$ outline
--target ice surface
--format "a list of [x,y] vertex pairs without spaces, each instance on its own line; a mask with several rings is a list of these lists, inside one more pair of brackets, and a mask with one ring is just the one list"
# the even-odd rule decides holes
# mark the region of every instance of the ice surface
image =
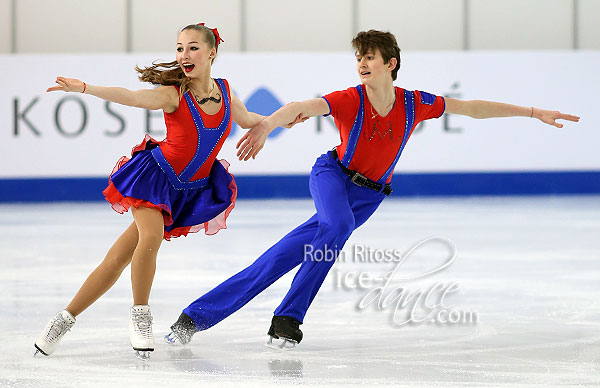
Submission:
[[[131,215],[117,215],[104,203],[0,205],[0,387],[205,387],[291,386],[526,387],[600,386],[600,197],[568,197],[387,199],[372,219],[354,233],[346,248],[346,259],[335,264],[301,326],[305,337],[294,351],[282,352],[264,347],[272,312],[286,292],[295,271],[285,276],[235,314],[210,330],[197,333],[189,345],[177,348],[162,342],[162,337],[188,303],[252,261],[279,238],[313,213],[311,201],[239,201],[226,229],[213,236],[198,234],[162,244],[151,299],[157,348],[149,362],[137,360],[129,345],[127,322],[131,296],[128,268],[113,288],[81,316],[51,357],[33,357],[33,342],[50,317],[66,305],[118,235],[131,223]],[[454,261],[444,270],[421,279],[403,282],[396,280],[388,291],[401,289],[414,297],[417,291],[456,284],[446,301],[457,311],[476,313],[478,323],[445,324],[441,323],[399,324],[411,306],[357,309],[358,303],[381,283],[354,288],[358,275],[381,277],[399,264],[355,261],[357,247],[406,253],[412,246],[432,236],[440,236],[457,247]],[[449,246],[436,240],[409,255],[398,269],[398,277],[421,274],[438,267],[450,256]],[[440,296],[439,288],[431,293],[432,299]]]

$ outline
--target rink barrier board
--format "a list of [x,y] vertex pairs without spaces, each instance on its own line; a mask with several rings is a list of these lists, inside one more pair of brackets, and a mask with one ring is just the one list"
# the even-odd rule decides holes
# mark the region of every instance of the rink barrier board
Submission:
[[[395,174],[392,181],[393,193],[390,197],[435,196],[553,195],[588,194],[600,194],[600,171],[554,171],[552,172],[479,172],[457,173],[427,173]],[[0,179],[0,203],[25,202],[92,201],[103,201],[102,191],[107,185],[107,178],[77,177],[67,178],[44,178]],[[235,177],[238,188],[238,198],[251,199],[286,198],[309,198],[309,175],[239,175]]]

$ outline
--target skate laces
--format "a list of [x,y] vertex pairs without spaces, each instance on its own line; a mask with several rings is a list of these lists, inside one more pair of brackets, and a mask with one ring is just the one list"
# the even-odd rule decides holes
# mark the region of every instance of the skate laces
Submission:
[[134,325],[135,330],[142,336],[146,338],[152,338],[152,321],[153,319],[150,313],[141,312],[137,312],[133,311],[131,315],[131,318]]
[[68,330],[69,332],[72,325],[68,322],[59,314],[53,318],[50,324],[50,327],[46,336],[46,340],[50,343],[55,342],[61,338]]

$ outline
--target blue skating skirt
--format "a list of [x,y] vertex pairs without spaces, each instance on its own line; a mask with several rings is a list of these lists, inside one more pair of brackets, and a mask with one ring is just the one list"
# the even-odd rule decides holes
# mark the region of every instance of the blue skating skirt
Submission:
[[229,163],[224,160],[215,160],[211,169],[207,184],[199,188],[177,189],[172,186],[167,176],[162,170],[152,155],[151,150],[159,145],[148,136],[144,141],[133,149],[131,159],[123,157],[119,160],[109,179],[109,185],[103,192],[107,201],[111,203],[114,210],[122,214],[128,210],[130,206],[138,207],[142,206],[156,209],[162,212],[164,220],[164,239],[169,240],[173,237],[185,236],[189,233],[193,233],[204,229],[205,233],[211,235],[226,227],[226,219],[234,207],[237,195],[237,188],[233,175],[228,172]]

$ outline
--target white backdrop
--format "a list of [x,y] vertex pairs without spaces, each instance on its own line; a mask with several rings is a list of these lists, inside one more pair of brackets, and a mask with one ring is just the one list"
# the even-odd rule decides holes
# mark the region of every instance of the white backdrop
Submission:
[[[600,120],[593,107],[596,93],[600,86],[600,52],[436,52],[404,54],[396,85],[464,99],[485,99],[561,110],[582,116],[579,124],[566,123],[563,129],[547,126],[538,121],[522,118],[483,120],[454,116],[428,121],[410,140],[395,171],[414,172],[599,170]],[[172,54],[152,55],[0,55],[0,69],[4,79],[0,97],[1,136],[0,153],[2,163],[0,178],[19,177],[105,177],[121,155],[129,154],[131,147],[142,139],[149,128],[153,137],[161,139],[165,136],[161,111],[148,114],[145,110],[110,104],[91,96],[72,93],[44,93],[58,75],[81,78],[89,83],[134,88],[151,87],[139,82],[133,69],[135,65],[147,65],[157,59],[171,60]],[[213,76],[227,78],[240,99],[246,103],[261,88],[268,90],[274,99],[282,103],[310,98],[358,84],[353,53],[237,54],[222,53],[213,66]],[[270,139],[257,160],[243,163],[235,161],[235,143],[242,134],[239,128],[225,144],[220,155],[232,162],[232,171],[237,174],[307,174],[316,157],[339,142],[339,136],[329,120],[314,118]]]

